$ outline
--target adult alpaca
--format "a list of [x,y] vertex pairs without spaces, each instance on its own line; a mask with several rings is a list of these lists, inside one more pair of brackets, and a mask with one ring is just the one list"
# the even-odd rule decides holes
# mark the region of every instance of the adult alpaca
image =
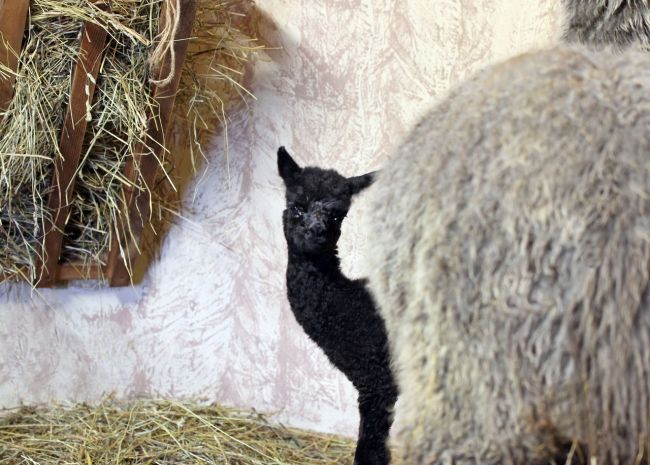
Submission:
[[367,238],[371,238],[369,283],[386,323],[401,396],[402,440],[405,464],[537,464],[559,457],[596,458],[598,464],[628,464],[648,455],[650,404],[650,55],[631,50],[618,54],[590,51],[583,47],[563,45],[550,50],[527,54],[489,68],[460,86],[420,122],[379,175],[368,193],[371,200]]

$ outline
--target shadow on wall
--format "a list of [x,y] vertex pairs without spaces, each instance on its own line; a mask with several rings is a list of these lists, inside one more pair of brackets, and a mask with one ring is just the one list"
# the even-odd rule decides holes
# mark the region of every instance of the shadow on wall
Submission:
[[[202,114],[208,125],[195,135],[179,110],[171,131],[170,149],[174,152],[171,176],[173,188],[162,175],[159,182],[164,184],[164,196],[170,208],[191,215],[194,201],[200,184],[210,166],[206,153],[216,151],[219,155],[215,168],[224,170],[230,174],[229,141],[233,132],[237,133],[237,125],[245,121],[245,114],[251,110],[250,104],[254,97],[254,82],[261,78],[255,75],[255,61],[263,59],[266,52],[273,61],[279,59],[282,55],[277,36],[278,28],[268,16],[257,8],[253,2],[242,2],[232,8],[232,26],[251,40],[246,45],[260,50],[249,54],[248,60],[238,69],[241,63],[234,59],[229,59],[229,53],[220,55],[227,66],[234,70],[229,75],[239,83],[233,86],[224,85],[223,79],[206,80],[207,87],[218,90],[223,101],[215,105],[223,114]],[[148,264],[160,258],[163,241],[172,225],[177,221],[184,221],[171,213],[155,233],[150,227],[145,232],[143,252],[145,259],[138,262],[134,268],[134,282],[141,282],[148,270]],[[195,61],[195,72],[198,77],[214,75],[214,53],[199,54],[200,58]],[[198,137],[202,150],[193,149],[191,141]],[[223,189],[230,190],[231,182],[222,183]],[[247,91],[252,93],[252,99]]]

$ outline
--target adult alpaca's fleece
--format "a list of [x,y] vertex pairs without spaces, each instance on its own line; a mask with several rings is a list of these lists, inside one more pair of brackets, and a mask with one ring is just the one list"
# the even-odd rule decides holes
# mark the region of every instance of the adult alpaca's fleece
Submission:
[[564,38],[570,42],[574,41],[597,46],[610,45],[621,47],[634,42],[650,48],[650,0],[564,0],[566,15],[566,28]]
[[405,464],[543,464],[573,440],[585,445],[598,464],[633,464],[641,443],[647,453],[650,406],[650,54],[631,51],[616,55],[565,45],[550,50],[528,54],[488,68],[455,90],[419,123],[369,189],[370,285],[386,322],[401,394],[401,435]]

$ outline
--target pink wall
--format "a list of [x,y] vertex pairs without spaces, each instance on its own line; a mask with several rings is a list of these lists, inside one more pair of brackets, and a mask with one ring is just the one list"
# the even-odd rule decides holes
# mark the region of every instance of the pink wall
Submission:
[[[95,289],[83,283],[64,290],[45,290],[40,299],[23,286],[0,285],[0,406],[55,400],[91,402],[114,390],[120,397],[153,396],[215,400],[228,404],[280,412],[279,419],[297,426],[354,434],[357,420],[355,391],[343,376],[336,372],[296,324],[286,302],[284,285],[285,247],[281,226],[282,184],[276,173],[275,150],[283,143],[301,162],[333,167],[350,176],[382,167],[382,160],[426,108],[456,82],[488,62],[555,40],[560,19],[558,0],[523,2],[512,0],[340,0],[334,1],[258,0],[251,27],[268,45],[281,47],[250,64],[249,85],[257,97],[247,112],[240,112],[230,123],[230,149],[228,169],[220,138],[214,141],[205,175],[188,196],[184,215],[192,222],[178,222],[166,237],[160,259],[154,263],[143,283],[134,289]],[[341,246],[345,269],[354,276],[363,274],[363,243],[357,228],[365,204],[362,197],[345,224]]]

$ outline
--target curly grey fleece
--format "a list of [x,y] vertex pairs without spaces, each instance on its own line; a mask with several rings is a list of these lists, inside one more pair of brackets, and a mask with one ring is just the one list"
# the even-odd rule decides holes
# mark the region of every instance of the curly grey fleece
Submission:
[[386,322],[400,388],[405,464],[544,464],[568,441],[580,441],[601,464],[633,463],[640,446],[648,452],[650,403],[650,55],[630,50],[616,55],[565,45],[546,51],[524,55],[485,70],[455,90],[419,123],[369,189],[370,284]]
[[565,9],[567,13],[565,39],[571,42],[575,41],[598,46],[605,45],[624,46],[636,41],[646,47],[650,46],[650,0],[564,0]]

